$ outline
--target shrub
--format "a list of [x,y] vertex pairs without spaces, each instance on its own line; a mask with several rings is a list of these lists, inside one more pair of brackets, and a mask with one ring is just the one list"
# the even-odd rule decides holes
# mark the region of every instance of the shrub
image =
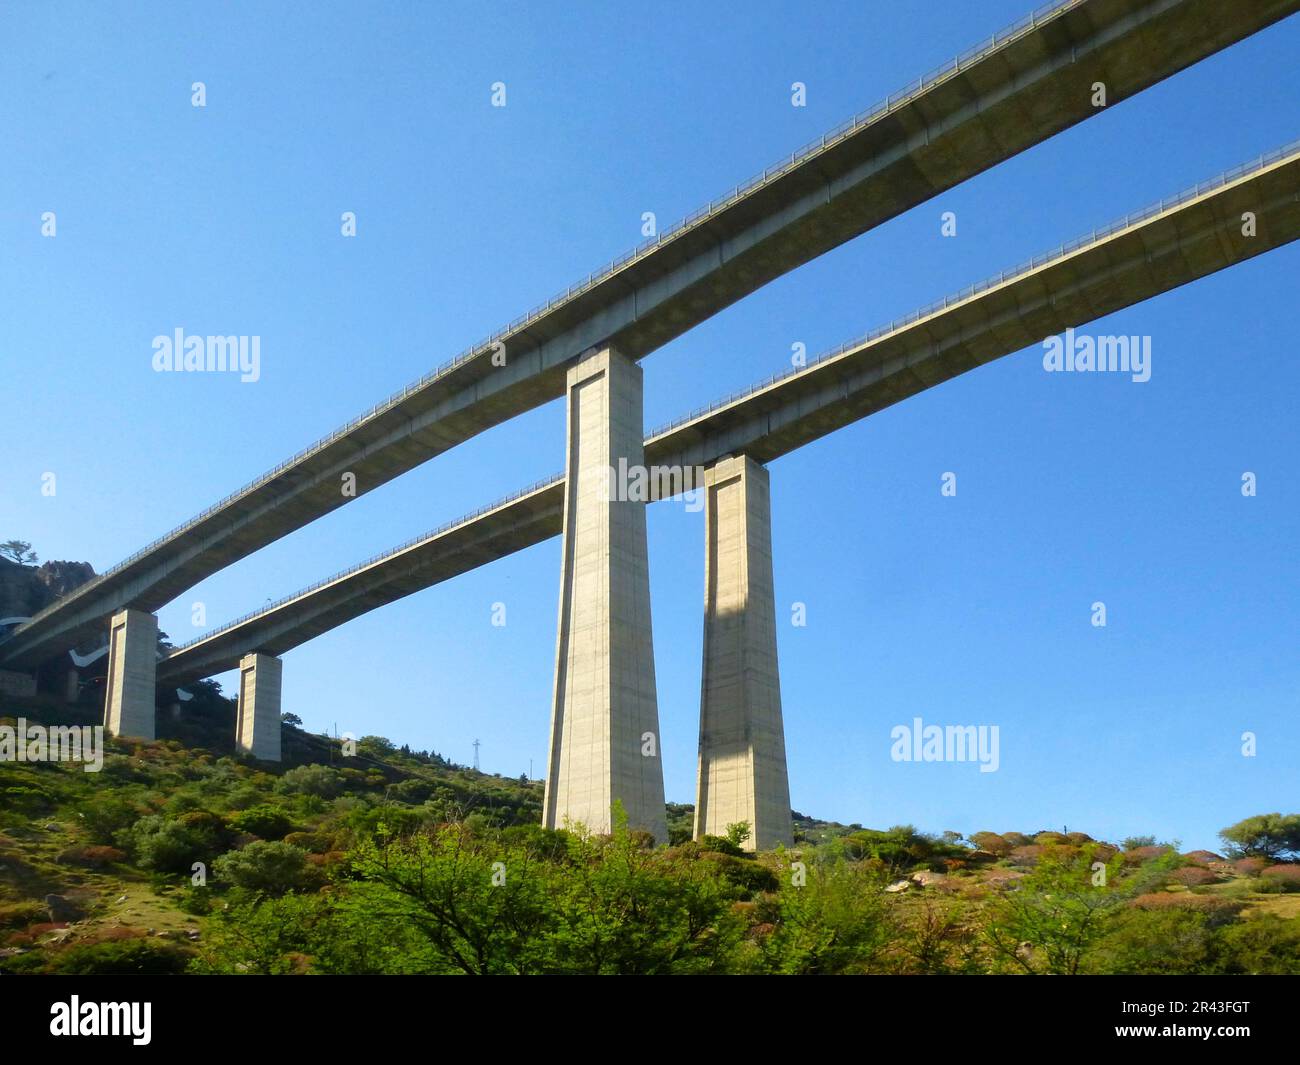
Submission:
[[1047,848],[1038,844],[1028,844],[1014,847],[1009,854],[1009,859],[1016,865],[1031,866],[1036,865],[1043,855]]
[[330,850],[333,843],[332,837],[320,833],[300,831],[290,833],[284,836],[283,842],[299,848],[309,853],[320,854]]
[[974,834],[969,838],[980,849],[988,852],[999,858],[1004,857],[1010,853],[1012,846],[1002,835],[987,831],[982,831]]
[[1201,895],[1185,893],[1152,893],[1136,897],[1130,904],[1134,908],[1151,911],[1186,909],[1204,914],[1211,927],[1228,923],[1246,906],[1243,900],[1214,895]]
[[1279,883],[1283,891],[1290,892],[1300,891],[1300,865],[1294,865],[1278,864],[1264,869],[1261,874],[1262,878]]
[[412,804],[419,804],[425,802],[434,794],[435,784],[430,781],[418,778],[409,778],[393,786],[390,794],[400,801]]
[[205,810],[192,810],[179,816],[176,820],[212,851],[222,851],[228,846],[230,835],[229,826],[221,816]]
[[1219,882],[1216,874],[1206,868],[1197,866],[1187,866],[1172,871],[1170,875],[1170,882],[1189,887],[1197,887],[1210,885]]
[[339,771],[327,766],[318,764],[296,766],[289,770],[281,777],[276,786],[276,790],[284,794],[300,794],[328,798],[336,796],[343,788]]
[[10,808],[28,814],[44,813],[54,806],[53,799],[43,788],[21,785],[5,788],[0,794],[0,808]]
[[740,847],[725,836],[704,834],[699,841],[700,845],[703,850],[736,857],[740,857],[743,853]]
[[1126,865],[1139,865],[1161,858],[1172,850],[1168,845],[1145,845],[1143,846],[1126,849],[1124,853],[1124,861]]
[[197,916],[205,916],[211,913],[213,908],[213,893],[211,888],[206,885],[187,885],[180,894],[178,901],[178,906],[183,912]]
[[1219,941],[1220,959],[1218,971],[1229,974],[1262,975],[1300,975],[1300,921],[1282,919],[1273,914],[1262,914],[1233,924],[1221,931]]
[[49,966],[50,971],[62,975],[109,975],[124,974],[177,975],[186,971],[191,953],[176,945],[152,939],[130,939],[95,944],[74,946],[56,955]]
[[315,874],[309,867],[306,854],[300,849],[284,842],[257,841],[240,850],[230,852],[215,860],[212,871],[218,879],[247,890],[261,894],[277,896],[306,887],[315,882]]
[[59,854],[58,859],[60,863],[80,865],[90,868],[101,869],[118,862],[125,861],[126,853],[114,847],[99,845],[88,845],[70,848]]
[[159,815],[150,815],[139,820],[134,827],[122,836],[123,841],[135,854],[140,865],[145,869],[161,873],[188,873],[193,863],[208,857],[210,853],[199,836],[177,821],[170,821]]
[[1237,872],[1247,876],[1259,876],[1266,867],[1270,864],[1265,860],[1261,858],[1243,858],[1234,862],[1234,867]]
[[84,805],[78,814],[93,842],[97,844],[112,844],[117,834],[131,826],[139,818],[139,812],[132,804],[110,795],[97,795],[95,801]]
[[230,825],[238,831],[250,833],[266,840],[281,840],[293,828],[291,819],[279,808],[266,804],[262,804],[240,812],[231,818]]
[[1108,926],[1090,970],[1104,974],[1175,975],[1204,972],[1212,949],[1214,933],[1205,914],[1192,908],[1159,906],[1126,909],[1114,915]]
[[705,851],[700,855],[700,859],[710,864],[725,881],[750,895],[762,892],[771,892],[780,889],[780,882],[773,871],[753,858],[747,857],[737,857],[726,853]]

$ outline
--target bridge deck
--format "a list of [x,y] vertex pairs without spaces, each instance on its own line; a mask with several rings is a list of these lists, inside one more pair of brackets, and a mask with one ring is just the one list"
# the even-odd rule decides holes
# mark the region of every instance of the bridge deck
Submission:
[[[745,453],[766,462],[925,389],[1074,326],[1078,326],[1300,238],[1300,144],[1279,151],[1015,270],[958,294],[831,353],[816,362],[646,438],[646,465],[708,464],[726,455]],[[251,649],[277,655],[368,611],[561,533],[564,481],[558,476],[185,645],[159,664],[160,681],[181,684],[233,668]],[[1257,215],[1258,235],[1243,236],[1240,216],[1247,210]]]
[[[1112,105],[1300,9],[1300,0],[1061,0],[909,87],[622,259],[302,452],[37,615],[0,644],[0,661],[13,668],[31,667],[102,630],[108,615],[125,606],[154,611],[201,580],[344,504],[338,483],[343,471],[352,471],[363,494],[494,425],[562,395],[567,364],[595,344],[610,343],[637,360],[781,275],[1095,113],[1091,85],[1105,82]],[[491,341],[505,344],[507,364],[493,367]]]

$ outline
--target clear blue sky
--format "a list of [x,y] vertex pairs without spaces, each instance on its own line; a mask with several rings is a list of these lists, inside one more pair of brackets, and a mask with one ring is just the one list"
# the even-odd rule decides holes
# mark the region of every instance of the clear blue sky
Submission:
[[[637,15],[618,4],[344,5],[11,5],[3,16],[0,331],[7,459],[0,470],[1,536],[32,540],[42,558],[88,560],[100,571],[637,242],[643,211],[669,223],[1024,13],[1026,0],[661,6]],[[1111,839],[1138,832],[1214,847],[1218,828],[1255,812],[1296,808],[1300,746],[1300,504],[1295,311],[1300,247],[1294,245],[1097,322],[1095,331],[1153,336],[1153,379],[1044,373],[1035,347],[945,384],[773,464],[774,548],[783,695],[793,806],[824,818],[940,830],[1078,828]],[[787,366],[793,342],[816,352],[1300,135],[1300,19],[1291,19],[1080,125],[781,279],[646,359],[646,425],[655,425]],[[312,727],[377,733],[469,763],[477,736],[487,771],[542,773],[548,738],[560,548],[556,539],[366,616],[285,655],[284,705]],[[193,637],[192,602],[216,625],[562,468],[562,408],[556,402],[488,433],[204,582],[160,613],[176,643]],[[649,510],[656,662],[668,797],[693,802],[701,652],[703,516],[668,503]],[[262,337],[261,381],[151,371],[151,339],[175,330]],[[889,729],[912,720],[999,725],[1002,767],[891,762]],[[958,498],[940,498],[939,476],[958,472]],[[356,211],[359,237],[340,237],[339,214]],[[940,237],[940,212],[957,212],[958,237]],[[807,603],[807,628],[789,625],[790,602]],[[507,83],[507,107],[488,106],[492,82]],[[43,211],[57,212],[57,238],[39,235]],[[191,107],[191,82],[207,83],[207,108]],[[1259,475],[1256,499],[1239,493],[1244,470]],[[807,83],[807,107],[790,106],[791,82]],[[1108,627],[1089,624],[1094,600],[1108,604]],[[1258,733],[1258,756],[1240,756],[1245,730]],[[494,601],[507,604],[507,627],[489,624]],[[43,472],[57,473],[57,496],[40,495]]]

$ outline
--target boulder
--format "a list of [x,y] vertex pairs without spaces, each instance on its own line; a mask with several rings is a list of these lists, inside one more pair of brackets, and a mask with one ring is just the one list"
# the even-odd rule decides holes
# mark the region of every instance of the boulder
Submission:
[[55,894],[47,894],[43,900],[47,908],[51,922],[58,923],[79,921],[85,915],[85,911],[80,905],[66,896]]

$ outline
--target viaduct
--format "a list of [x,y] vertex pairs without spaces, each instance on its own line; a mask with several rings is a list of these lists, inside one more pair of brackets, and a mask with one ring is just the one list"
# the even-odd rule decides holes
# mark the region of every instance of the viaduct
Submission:
[[[30,672],[108,627],[105,726],[115,735],[153,739],[156,685],[181,685],[238,667],[237,745],[260,759],[279,760],[281,654],[365,612],[554,536],[562,536],[558,630],[544,822],[554,828],[572,820],[608,832],[613,802],[622,801],[631,825],[666,839],[651,625],[644,502],[609,497],[606,472],[619,466],[701,467],[705,472],[705,611],[696,836],[747,820],[757,849],[790,842],[791,824],[776,646],[768,462],[872,413],[999,357],[1293,241],[1300,235],[1300,143],[1287,146],[929,307],[647,437],[642,427],[642,359],[667,342],[783,274],[1093,114],[1095,83],[1103,83],[1112,105],[1296,12],[1297,0],[1057,0],[821,138],[337,430],[13,629],[0,643],[0,668]],[[354,473],[358,493],[369,491],[504,420],[562,396],[567,408],[566,468],[562,474],[157,657],[157,609],[206,577],[342,505],[341,477]]]

